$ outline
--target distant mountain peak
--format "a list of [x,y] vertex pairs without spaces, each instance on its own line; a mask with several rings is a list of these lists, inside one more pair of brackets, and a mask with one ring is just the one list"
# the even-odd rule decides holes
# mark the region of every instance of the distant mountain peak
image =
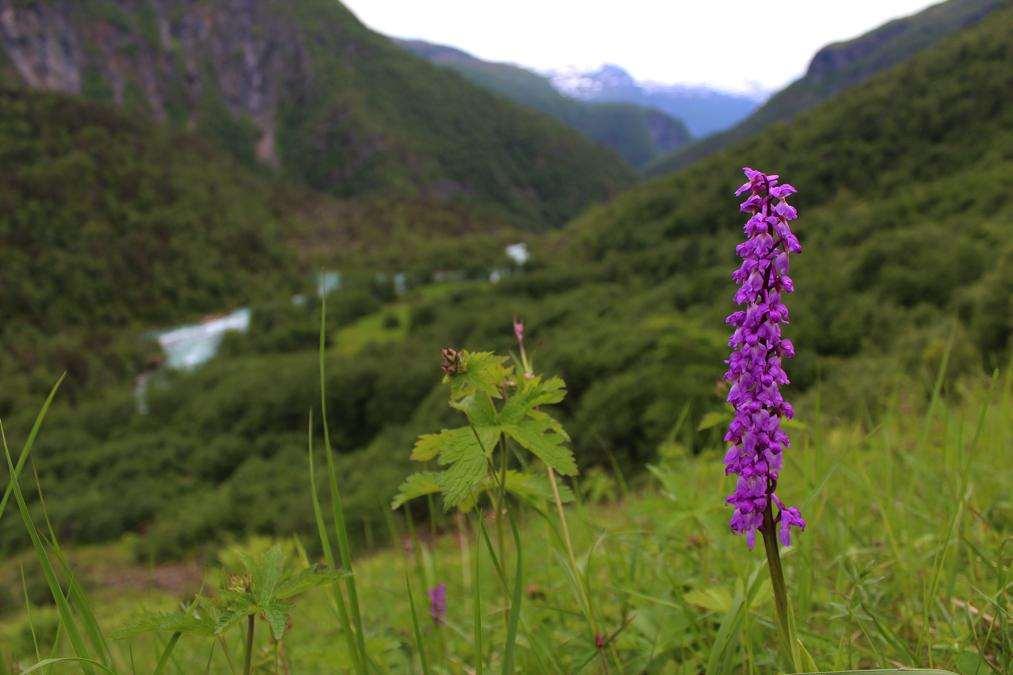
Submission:
[[584,69],[572,66],[547,72],[547,76],[558,91],[573,98],[592,102],[631,103],[656,108],[684,121],[694,136],[703,136],[731,126],[753,111],[766,97],[768,92],[758,87],[751,87],[743,92],[735,92],[700,84],[678,83],[666,83],[639,81],[619,65],[606,63],[591,69]]
[[590,70],[574,66],[548,71],[546,75],[557,90],[566,95],[583,100],[593,100],[612,91],[637,87],[636,81],[628,72],[618,65],[606,63]]

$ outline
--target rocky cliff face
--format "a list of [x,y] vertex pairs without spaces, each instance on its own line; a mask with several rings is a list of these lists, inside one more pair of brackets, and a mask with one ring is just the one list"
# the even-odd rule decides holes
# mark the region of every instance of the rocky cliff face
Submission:
[[255,153],[259,160],[277,165],[276,126],[281,84],[307,72],[302,46],[285,24],[267,19],[264,2],[256,0],[223,0],[212,3],[194,1],[152,0],[146,3],[126,0],[38,2],[0,0],[0,43],[18,77],[30,87],[98,98],[108,98],[119,105],[140,105],[161,121],[172,119],[191,127],[201,106],[222,104],[234,118],[248,120],[256,129]]
[[146,115],[180,130],[194,131],[212,140],[244,163],[277,166],[286,178],[342,198],[415,199],[455,204],[482,211],[484,220],[506,217],[533,228],[560,225],[591,201],[608,197],[632,179],[632,171],[613,154],[553,120],[511,104],[442,69],[414,57],[364,26],[337,0],[0,0],[0,82],[71,94]]

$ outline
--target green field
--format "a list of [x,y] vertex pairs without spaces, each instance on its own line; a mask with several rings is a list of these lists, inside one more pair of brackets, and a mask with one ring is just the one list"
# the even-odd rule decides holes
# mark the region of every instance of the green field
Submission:
[[[828,426],[817,411],[791,427],[794,443],[782,478],[785,496],[802,507],[810,524],[783,557],[798,636],[814,663],[822,670],[901,666],[942,667],[962,673],[1006,672],[1009,665],[1010,474],[999,469],[1013,460],[1012,382],[1007,373],[985,378],[935,381],[950,393],[922,404],[918,392],[892,390],[887,412],[862,422]],[[721,465],[722,446],[710,444],[695,457],[676,441],[664,447],[647,475],[626,479],[592,469],[572,482],[577,500],[565,509],[575,554],[576,574],[568,559],[555,510],[516,506],[522,533],[520,577],[515,577],[516,546],[507,543],[507,586],[523,588],[515,659],[520,672],[769,672],[780,668],[771,596],[762,554],[728,533],[723,497],[730,487]],[[476,672],[475,619],[481,617],[482,661],[490,673],[501,668],[506,634],[504,589],[476,527],[480,516],[491,534],[497,527],[489,510],[458,518],[437,509],[432,519],[411,529],[400,511],[387,521],[398,545],[356,557],[353,562],[368,656],[378,672],[420,672],[423,652],[430,672]],[[138,613],[177,610],[197,589],[214,598],[239,565],[239,552],[263,553],[271,542],[260,537],[221,549],[202,572],[198,565],[138,566],[130,552],[131,542],[65,552],[88,591],[98,626],[109,636],[136,622]],[[253,665],[267,672],[337,672],[354,668],[330,591],[320,586],[295,601],[288,630],[280,645],[269,638],[265,623],[255,633]],[[6,668],[73,652],[55,609],[11,597],[22,607],[0,623]],[[244,632],[237,626],[216,637],[183,632],[165,672],[226,672],[241,665]],[[110,667],[148,673],[172,636],[172,628],[108,641]],[[38,562],[29,553],[7,561],[2,574],[26,577],[26,595],[39,594]],[[447,614],[442,623],[431,620],[424,591],[439,583],[447,585]],[[279,539],[294,569],[305,565],[306,537]],[[413,586],[422,650],[414,635],[406,581]],[[180,578],[174,593],[157,587],[173,574]],[[75,621],[87,626],[84,609],[73,600]],[[605,648],[595,649],[595,631],[607,637]],[[87,642],[85,652],[101,662],[100,654]],[[581,588],[590,600],[590,615],[584,607]]]

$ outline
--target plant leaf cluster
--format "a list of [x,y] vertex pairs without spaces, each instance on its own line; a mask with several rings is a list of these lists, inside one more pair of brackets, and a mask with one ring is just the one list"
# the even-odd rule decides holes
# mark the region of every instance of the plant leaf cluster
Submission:
[[[446,509],[457,508],[465,512],[474,507],[482,493],[500,485],[515,496],[533,503],[541,503],[552,497],[551,489],[542,476],[512,469],[496,470],[494,456],[497,446],[503,443],[528,453],[561,475],[574,476],[578,471],[567,433],[560,423],[541,407],[562,402],[566,393],[564,381],[558,377],[544,379],[538,375],[525,374],[519,366],[509,367],[507,358],[488,352],[461,351],[458,366],[443,380],[450,386],[450,406],[466,416],[467,425],[419,436],[410,457],[419,462],[435,461],[441,470],[420,472],[410,475],[402,484],[392,504],[395,509],[417,497],[440,493]],[[526,463],[525,453],[517,452],[519,460]]]

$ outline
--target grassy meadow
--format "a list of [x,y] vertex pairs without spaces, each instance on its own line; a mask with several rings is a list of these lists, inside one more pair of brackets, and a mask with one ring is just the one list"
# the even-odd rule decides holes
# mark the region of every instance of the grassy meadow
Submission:
[[[753,673],[783,670],[763,554],[728,533],[724,496],[732,485],[723,475],[721,443],[714,442],[695,455],[674,439],[662,447],[648,474],[629,477],[594,469],[570,482],[574,498],[561,514],[548,503],[511,502],[521,537],[498,548],[495,509],[483,502],[469,514],[444,513],[433,499],[421,500],[423,512],[388,512],[386,535],[398,543],[352,558],[368,672],[474,673],[500,671],[511,638],[514,667],[521,672]],[[896,389],[883,413],[844,425],[823,420],[818,400],[808,416],[789,425],[794,440],[783,475],[782,493],[804,510],[809,524],[783,558],[804,671],[920,666],[970,673],[1007,672],[1010,663],[1009,586],[1010,475],[1013,383],[1007,372],[987,377],[948,379],[944,357],[941,371],[925,392]],[[64,550],[43,529],[32,552],[6,560],[2,575],[21,580],[21,608],[0,621],[4,669],[26,673],[37,662],[50,672],[242,672],[246,633],[239,624],[224,626],[213,603],[227,602],[244,565],[276,555],[286,573],[311,569],[313,543],[303,537],[246,539],[221,548],[206,567],[190,563],[137,565],[128,541]],[[250,649],[250,672],[354,672],[357,653],[344,633],[341,607],[349,602],[347,578],[323,577],[290,602],[283,639],[274,640],[262,615]],[[37,572],[43,550],[66,594],[66,611],[31,600],[47,589]],[[305,500],[320,502],[319,514],[330,542],[340,542],[327,495],[310,489],[308,461]],[[435,620],[426,591],[446,585],[446,613]],[[326,471],[319,446],[314,452],[316,471]],[[208,606],[194,604],[194,594],[210,599]],[[572,541],[572,563],[563,533]]]

